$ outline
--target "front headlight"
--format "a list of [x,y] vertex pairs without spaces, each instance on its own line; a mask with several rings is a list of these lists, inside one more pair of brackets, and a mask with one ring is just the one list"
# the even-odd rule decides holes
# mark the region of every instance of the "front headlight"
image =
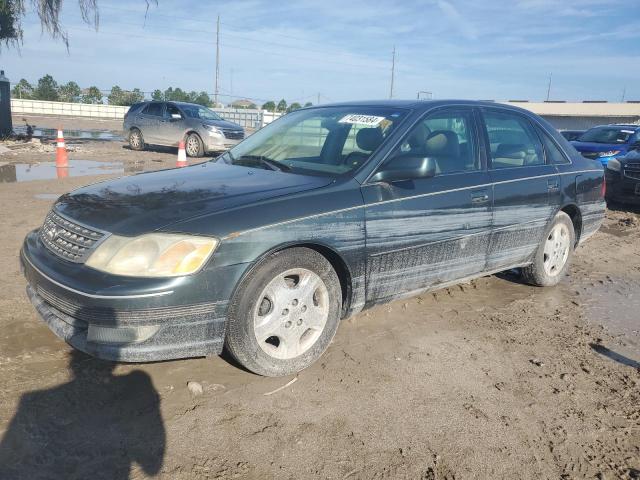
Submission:
[[209,132],[217,134],[222,134],[222,132],[218,127],[211,125],[203,124],[203,127],[209,131]]
[[606,168],[613,171],[620,172],[621,170],[621,164],[618,160],[614,159],[610,159],[607,164]]
[[188,275],[197,271],[203,266],[217,246],[219,241],[215,238],[176,234],[148,234],[132,238],[113,235],[108,238],[93,252],[85,264],[95,269],[109,273],[118,275],[142,277],[167,277]]
[[611,150],[613,151],[600,152],[598,155],[598,157],[607,157],[616,155],[621,152],[618,150]]

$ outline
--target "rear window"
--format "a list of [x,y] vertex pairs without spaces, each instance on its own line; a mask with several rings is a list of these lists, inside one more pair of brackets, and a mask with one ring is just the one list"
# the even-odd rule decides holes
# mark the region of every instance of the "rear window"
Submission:
[[130,106],[129,110],[127,112],[128,114],[132,113],[136,113],[140,111],[145,105],[144,101],[140,103],[136,103]]
[[150,103],[145,109],[143,113],[147,115],[156,116],[162,116],[162,104],[160,103]]
[[623,144],[629,141],[630,137],[634,135],[635,130],[629,128],[619,127],[610,127],[596,127],[589,130],[582,135],[578,140],[582,142],[587,142],[609,144]]

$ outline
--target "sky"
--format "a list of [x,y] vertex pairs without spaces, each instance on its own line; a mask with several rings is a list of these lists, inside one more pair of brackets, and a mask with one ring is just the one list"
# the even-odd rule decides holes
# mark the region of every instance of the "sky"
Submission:
[[60,83],[74,80],[82,87],[93,85],[108,91],[114,84],[126,89],[139,88],[147,92],[172,86],[188,90],[214,92],[216,45],[216,17],[220,14],[220,100],[226,102],[239,97],[261,102],[283,98],[301,103],[390,98],[392,51],[396,48],[394,98],[416,98],[419,91],[432,92],[433,98],[545,100],[551,74],[551,100],[640,100],[640,0],[333,0],[267,1],[258,0],[206,1],[193,0],[152,2],[145,18],[145,0],[115,1],[98,0],[100,19],[98,30],[82,22],[77,0],[65,1],[61,20],[69,35],[69,47],[43,33],[30,2],[26,2],[28,13],[23,23],[24,41],[19,50],[3,47],[0,53],[0,66],[14,83],[23,77],[34,84],[43,74],[50,74]]

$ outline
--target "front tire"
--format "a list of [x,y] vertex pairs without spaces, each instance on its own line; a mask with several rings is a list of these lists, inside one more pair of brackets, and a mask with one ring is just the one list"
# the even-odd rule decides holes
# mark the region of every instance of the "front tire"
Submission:
[[136,128],[132,128],[129,134],[129,145],[132,150],[141,151],[145,149],[145,145],[143,136],[141,131]]
[[187,156],[192,157],[202,157],[204,154],[204,146],[202,141],[199,135],[195,133],[190,133],[187,137],[185,143],[185,148]]
[[570,217],[565,212],[559,211],[546,231],[541,244],[538,248],[533,263],[522,269],[522,277],[528,283],[538,286],[553,286],[559,283],[568,270],[573,254],[575,243],[575,231]]
[[240,364],[255,373],[266,376],[283,376],[299,372],[314,363],[327,348],[334,336],[339,323],[342,301],[341,287],[337,274],[325,257],[314,250],[306,248],[291,248],[270,255],[248,274],[239,286],[229,306],[227,331],[225,343],[227,349]]

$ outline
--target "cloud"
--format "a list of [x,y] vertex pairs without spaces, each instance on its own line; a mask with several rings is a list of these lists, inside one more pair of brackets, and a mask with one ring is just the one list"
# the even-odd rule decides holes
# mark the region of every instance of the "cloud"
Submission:
[[445,0],[437,0],[437,6],[444,15],[452,26],[468,40],[475,40],[478,36],[475,28],[468,20],[463,17],[453,4]]

